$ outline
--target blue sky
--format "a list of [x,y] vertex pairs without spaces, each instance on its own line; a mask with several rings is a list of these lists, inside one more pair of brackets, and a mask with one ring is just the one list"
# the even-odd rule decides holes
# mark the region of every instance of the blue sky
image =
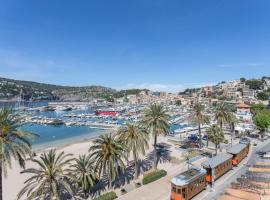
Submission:
[[4,1],[0,0],[0,76],[19,79],[66,85],[103,85],[119,89],[128,88],[149,88],[155,90],[177,91],[187,87],[193,87],[216,83],[223,80],[230,80],[242,77],[258,77],[270,74],[270,0],[262,0],[154,0],[48,0],[44,1],[32,0],[12,0]]

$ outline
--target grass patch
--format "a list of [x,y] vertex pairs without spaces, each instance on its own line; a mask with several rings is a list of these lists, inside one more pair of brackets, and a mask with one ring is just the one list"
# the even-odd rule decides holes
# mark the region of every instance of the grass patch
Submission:
[[106,193],[94,199],[95,200],[113,200],[117,198],[117,196],[115,192],[111,191],[111,192]]
[[155,181],[167,175],[167,172],[164,170],[157,170],[152,172],[151,172],[145,175],[144,174],[143,181],[143,185],[145,185]]

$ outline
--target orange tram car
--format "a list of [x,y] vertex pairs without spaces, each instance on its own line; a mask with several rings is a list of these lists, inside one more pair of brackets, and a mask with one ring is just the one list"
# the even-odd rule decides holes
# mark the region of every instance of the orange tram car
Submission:
[[248,154],[249,150],[249,144],[237,144],[227,149],[227,153],[222,153],[209,159],[201,164],[202,168],[193,167],[186,171],[179,174],[171,179],[171,200],[189,200],[198,194],[207,187],[208,184],[212,185],[214,182],[216,180],[233,168],[233,166],[237,166]]

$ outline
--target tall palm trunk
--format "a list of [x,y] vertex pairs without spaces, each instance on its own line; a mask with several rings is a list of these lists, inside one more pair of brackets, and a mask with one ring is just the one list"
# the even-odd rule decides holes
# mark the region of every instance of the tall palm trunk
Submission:
[[[2,160],[0,157],[0,200],[4,199],[2,197],[3,190],[2,189],[2,170],[3,172],[2,167]],[[1,155],[1,157],[2,157],[2,156]]]
[[111,189],[112,187],[112,181],[110,175],[108,178],[108,189]]
[[221,130],[222,128],[223,124],[221,120],[220,125]]
[[[223,124],[221,120],[220,125],[221,130],[224,130],[222,129],[223,125]],[[219,143],[218,146],[221,152],[221,147]]]
[[216,156],[217,154],[218,144],[215,144],[215,148],[216,146],[215,150]]
[[235,138],[235,126],[234,122],[231,124],[232,128],[231,126],[232,138],[232,142]]
[[201,129],[201,125],[199,122],[198,126],[199,136],[199,147],[202,148],[202,140]]
[[87,199],[87,190],[84,189],[84,198]]
[[153,164],[155,171],[157,168],[157,136],[156,129],[152,130],[154,131],[154,157]]
[[112,178],[110,173],[111,171],[110,169],[108,176],[108,189],[110,190],[112,187]]
[[2,153],[3,151],[1,147],[1,151],[0,154],[1,152],[0,157],[0,200],[3,200],[3,188],[1,187],[3,187],[2,183],[3,173],[3,167],[2,169],[3,165],[3,157]]
[[135,152],[135,149],[134,152],[133,151],[135,165],[134,167],[135,173],[135,179],[139,178],[138,177],[138,171],[137,160],[137,156]]

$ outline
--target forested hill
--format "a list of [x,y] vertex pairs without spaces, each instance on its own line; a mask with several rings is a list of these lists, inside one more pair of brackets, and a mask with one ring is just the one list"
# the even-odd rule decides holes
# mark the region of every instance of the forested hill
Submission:
[[[72,87],[40,83],[29,81],[23,81],[4,78],[0,78],[0,100],[16,100],[22,98],[25,100],[90,100],[93,98],[103,98],[111,100],[115,97],[120,97],[124,95],[123,91],[118,91],[107,87],[99,86]],[[131,90],[127,93],[137,94],[141,90]]]

